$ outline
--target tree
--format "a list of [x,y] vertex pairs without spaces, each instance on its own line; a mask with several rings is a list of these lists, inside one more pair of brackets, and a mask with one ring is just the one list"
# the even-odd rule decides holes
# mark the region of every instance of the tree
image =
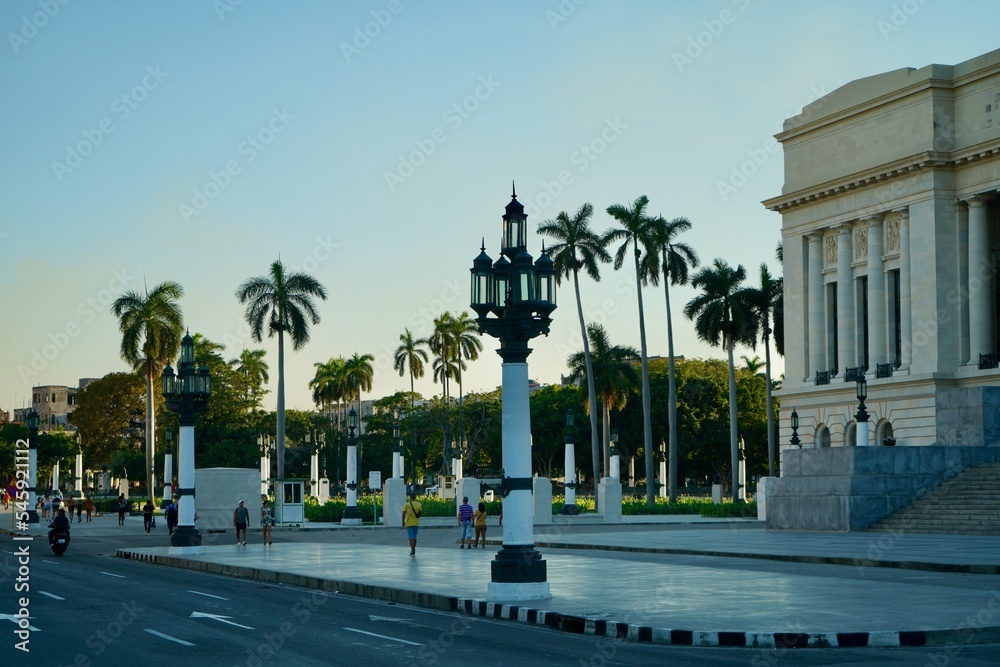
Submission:
[[[137,373],[119,373],[108,374],[88,384],[77,392],[77,406],[69,417],[69,421],[76,426],[80,435],[85,460],[90,467],[97,467],[110,462],[116,450],[121,447],[124,435],[130,428],[130,422],[134,416],[144,414],[144,379]],[[157,400],[162,402],[162,398],[158,393]]]
[[428,344],[434,357],[432,368],[434,381],[442,383],[442,397],[444,408],[442,424],[442,474],[448,474],[448,450],[450,446],[450,380],[458,379],[460,372],[459,366],[463,363],[457,353],[457,342],[455,332],[454,318],[451,313],[447,311],[434,320],[434,328],[428,340]]
[[[653,218],[645,214],[649,199],[644,195],[636,199],[631,206],[617,204],[608,207],[607,213],[617,220],[622,228],[609,230],[603,238],[606,245],[622,241],[614,256],[614,269],[619,270],[623,264],[627,254],[631,248],[634,262],[639,318],[642,384],[643,426],[643,437],[647,483],[646,488],[646,504],[653,505],[655,501],[652,437],[648,361],[642,294],[642,289],[656,261],[656,251],[654,244]],[[641,247],[647,252],[643,259]]]
[[655,285],[661,272],[663,277],[667,324],[668,352],[668,470],[668,496],[671,503],[677,502],[677,390],[675,372],[675,357],[673,339],[672,314],[669,285],[685,285],[688,281],[689,270],[698,266],[698,256],[690,246],[675,239],[679,234],[691,228],[691,222],[685,218],[678,218],[668,221],[661,217],[656,217],[652,224],[652,234],[654,246],[659,250],[659,261],[652,275],[652,280]]
[[761,263],[760,268],[760,278],[759,287],[748,289],[746,296],[752,308],[753,347],[759,341],[763,343],[765,354],[765,380],[768,445],[768,469],[770,477],[775,475],[775,443],[771,373],[770,340],[773,332],[772,325],[779,318],[782,308],[783,278],[772,278],[766,263]]
[[[596,394],[600,397],[603,421],[604,466],[607,474],[610,460],[610,409],[622,410],[627,402],[628,396],[635,392],[640,383],[634,364],[639,352],[629,346],[612,345],[603,326],[591,323],[588,328],[592,357],[593,375],[587,375],[583,352],[576,352],[567,359],[571,381],[584,381],[595,384]],[[595,469],[594,474],[595,482],[600,476],[600,471]]]
[[146,383],[146,399],[145,456],[148,494],[155,493],[155,466],[154,462],[155,440],[155,397],[154,380],[158,380],[160,373],[169,360],[175,358],[179,350],[183,329],[182,312],[177,302],[183,295],[183,289],[177,282],[167,281],[142,294],[130,290],[112,304],[111,313],[118,318],[122,339],[120,350],[121,357],[135,369],[141,371]]
[[[428,361],[427,352],[422,348],[427,342],[423,339],[416,339],[408,328],[404,328],[404,333],[399,335],[400,345],[394,352],[394,368],[402,377],[408,370],[409,374],[411,387],[410,391],[411,395],[415,393],[414,386],[414,379],[422,377],[425,373],[424,366]],[[410,410],[413,407],[411,403]]]
[[752,359],[745,355],[741,355],[741,359],[744,363],[744,368],[752,373],[757,373],[759,369],[765,366],[765,364],[758,356],[754,356]]
[[724,260],[716,259],[711,267],[704,267],[692,280],[692,287],[702,289],[702,293],[689,301],[685,308],[685,315],[694,321],[698,337],[711,345],[724,347],[728,356],[730,428],[730,446],[733,482],[732,490],[734,502],[738,495],[738,452],[737,407],[734,355],[734,348],[737,343],[752,345],[752,306],[745,291],[739,289],[747,274],[742,264],[733,269]]
[[359,420],[361,415],[361,392],[372,390],[374,371],[373,367],[374,357],[370,354],[359,355],[356,351],[351,358],[346,360],[344,368],[347,385],[352,389],[352,397],[356,394]]
[[313,391],[313,400],[316,405],[321,407],[326,415],[329,411],[329,404],[334,403],[341,403],[346,397],[348,392],[346,376],[346,361],[343,357],[331,358],[326,362],[314,362],[315,371],[314,378],[310,381],[309,386]]
[[238,358],[232,358],[228,364],[243,376],[248,393],[247,397],[251,402],[254,408],[258,409],[262,407],[262,397],[266,392],[264,386],[269,380],[269,367],[265,360],[266,352],[262,349],[251,350],[245,348]]
[[[557,240],[550,246],[549,255],[553,260],[557,283],[561,283],[563,278],[572,276],[577,308],[577,312],[583,347],[586,378],[592,378],[594,373],[591,353],[582,304],[579,282],[579,270],[584,269],[589,276],[596,281],[600,280],[599,262],[611,262],[601,237],[589,229],[589,224],[593,211],[592,205],[585,202],[571,219],[565,211],[560,212],[555,219],[544,221],[539,225],[538,232]],[[600,449],[598,437],[598,407],[594,382],[588,382],[588,408],[591,430],[590,434],[592,466],[596,477],[599,470]]]
[[291,337],[293,350],[300,350],[310,339],[310,322],[314,325],[321,321],[314,303],[314,298],[326,299],[326,290],[316,279],[304,273],[288,273],[280,259],[272,263],[269,274],[248,279],[236,290],[236,298],[246,306],[245,315],[255,341],[261,342],[266,327],[268,338],[277,334],[278,348],[277,435],[277,473],[279,478],[284,478],[285,420],[284,369],[284,337],[286,333]]

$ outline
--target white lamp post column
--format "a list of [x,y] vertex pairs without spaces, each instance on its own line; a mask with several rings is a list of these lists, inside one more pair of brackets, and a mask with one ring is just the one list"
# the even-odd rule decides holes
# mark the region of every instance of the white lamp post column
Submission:
[[[33,409],[26,414],[26,422],[28,433],[28,486],[26,490],[27,494],[27,523],[39,523],[39,517],[36,509],[37,503],[36,481],[37,477],[37,450],[36,446],[39,418],[38,413]],[[18,495],[20,499],[21,492]]]
[[358,484],[357,477],[357,439],[355,431],[359,419],[353,406],[348,415],[349,440],[347,450],[347,481],[346,485],[347,495],[346,505],[341,523],[345,525],[361,525],[362,521],[361,514],[356,505]]
[[166,438],[166,449],[164,457],[164,479],[163,500],[167,502],[172,500],[173,496],[173,430],[168,428],[165,434]]
[[576,475],[575,470],[575,445],[573,429],[574,423],[574,415],[572,410],[568,409],[566,414],[565,443],[565,461],[564,466],[565,488],[565,503],[562,511],[562,515],[579,515],[579,509],[575,502]]

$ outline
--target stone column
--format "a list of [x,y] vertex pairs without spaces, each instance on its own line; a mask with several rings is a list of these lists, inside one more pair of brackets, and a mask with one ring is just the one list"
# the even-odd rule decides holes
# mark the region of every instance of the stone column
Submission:
[[980,354],[992,353],[995,347],[992,329],[993,312],[992,267],[990,261],[990,247],[986,197],[978,196],[969,199],[968,236],[969,311],[970,363],[978,366]]
[[808,245],[807,278],[808,316],[808,325],[809,349],[808,353],[809,367],[807,372],[808,376],[814,377],[817,371],[827,370],[824,328],[823,327],[824,303],[822,289],[822,269],[823,265],[822,242],[822,232],[813,232],[807,235]]
[[855,318],[853,279],[851,266],[852,258],[852,230],[850,224],[842,224],[838,230],[837,267],[837,285],[838,347],[839,367],[836,372],[841,373],[845,367],[857,366]]
[[960,364],[971,364],[969,338],[969,297],[968,292],[969,274],[968,259],[969,255],[968,236],[968,208],[964,202],[956,200],[957,246],[956,266],[957,270],[957,282],[960,298],[955,307],[958,316],[956,321],[958,333],[958,358]]
[[911,362],[912,345],[911,300],[909,218],[909,212],[907,208],[902,210],[899,220],[899,284],[900,298],[901,364],[902,368],[908,368]]
[[886,334],[886,314],[885,281],[883,265],[883,225],[881,215],[867,217],[868,227],[868,287],[869,345],[870,367],[874,371],[877,363],[886,363],[888,359],[888,346]]

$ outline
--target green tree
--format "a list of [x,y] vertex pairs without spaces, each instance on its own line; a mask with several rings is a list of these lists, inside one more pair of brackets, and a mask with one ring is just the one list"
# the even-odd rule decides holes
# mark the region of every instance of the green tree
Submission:
[[[77,405],[68,420],[76,426],[81,438],[85,464],[92,467],[110,463],[115,451],[121,447],[124,435],[130,428],[131,419],[144,413],[144,380],[138,373],[111,373],[88,384],[77,392]],[[162,408],[162,397],[157,393],[156,398]]]
[[120,351],[121,357],[135,369],[141,371],[146,383],[146,444],[145,453],[146,473],[149,493],[153,493],[155,472],[154,460],[156,419],[155,404],[159,376],[166,363],[177,356],[183,332],[183,322],[181,310],[177,302],[183,295],[183,288],[176,282],[169,281],[160,284],[142,294],[130,290],[112,304],[111,313],[119,319],[119,326],[122,336]]
[[285,430],[284,351],[284,337],[286,332],[291,339],[293,350],[299,350],[310,340],[310,323],[314,325],[321,321],[313,299],[326,299],[326,290],[315,278],[303,273],[288,273],[282,262],[278,260],[273,262],[267,275],[254,277],[245,281],[236,291],[236,298],[246,306],[245,315],[255,341],[262,342],[265,327],[269,338],[277,333],[278,343],[278,374],[276,439],[277,455],[277,473],[279,478],[284,478]]
[[763,343],[765,354],[765,386],[767,410],[768,459],[768,474],[773,477],[775,473],[775,439],[773,415],[773,403],[771,373],[770,341],[773,332],[772,325],[779,317],[782,309],[783,279],[772,277],[766,263],[761,263],[760,268],[760,281],[758,287],[749,288],[746,295],[752,308],[750,324],[753,330],[753,345],[755,349],[758,341]]
[[266,351],[262,349],[244,349],[238,358],[232,358],[228,364],[243,376],[248,393],[246,398],[250,401],[255,409],[260,409],[262,405],[262,397],[268,391],[263,387],[269,380],[269,367],[265,360]]
[[401,377],[408,372],[411,386],[410,393],[414,395],[414,379],[423,377],[425,373],[424,367],[428,360],[428,354],[423,348],[426,344],[425,339],[416,339],[408,328],[404,328],[404,333],[399,336],[400,344],[394,352],[394,368]]
[[729,373],[730,445],[732,472],[732,494],[735,502],[738,492],[738,447],[737,404],[734,357],[734,348],[737,343],[751,345],[753,340],[752,305],[745,290],[740,288],[747,275],[742,264],[733,269],[724,260],[716,259],[711,267],[704,267],[692,280],[692,286],[703,291],[690,300],[685,308],[685,316],[694,321],[698,337],[711,345],[723,347],[727,351]]
[[622,228],[609,230],[604,237],[604,244],[609,245],[622,241],[614,256],[614,267],[617,271],[623,266],[626,255],[631,251],[635,271],[639,318],[641,363],[643,420],[643,437],[647,483],[646,488],[647,505],[655,504],[655,489],[654,480],[648,361],[642,290],[656,262],[657,253],[655,243],[654,218],[647,215],[648,198],[644,195],[636,199],[631,206],[618,204],[608,207],[607,213],[618,221]]
[[[592,356],[593,376],[586,375],[586,367],[583,352],[574,353],[566,360],[570,371],[570,381],[593,382],[602,408],[604,459],[604,469],[607,474],[610,460],[610,413],[611,409],[622,410],[626,404],[628,397],[638,389],[640,383],[634,364],[639,352],[630,346],[612,345],[603,326],[596,324],[592,324],[587,326]],[[594,470],[594,480],[601,476],[599,470]]]
[[673,337],[672,314],[669,285],[684,285],[688,283],[689,270],[698,266],[698,256],[690,246],[677,240],[678,236],[692,227],[690,221],[682,217],[668,221],[661,217],[656,217],[652,223],[652,238],[654,246],[659,252],[659,260],[652,275],[654,285],[662,272],[665,298],[668,346],[668,430],[668,496],[671,503],[676,502],[677,494],[677,391],[675,373],[675,357]]
[[[600,279],[599,262],[610,262],[611,258],[600,236],[592,231],[588,225],[594,209],[590,203],[584,203],[572,218],[565,211],[561,211],[556,218],[542,222],[537,231],[557,241],[550,246],[549,253],[553,260],[557,282],[561,282],[563,278],[572,277],[576,301],[578,320],[582,340],[586,375],[589,379],[594,373],[586,323],[584,316],[579,281],[579,273],[582,268],[597,283]],[[599,470],[600,448],[598,436],[598,410],[595,383],[588,381],[588,410],[591,430],[590,435],[592,465],[595,472]]]

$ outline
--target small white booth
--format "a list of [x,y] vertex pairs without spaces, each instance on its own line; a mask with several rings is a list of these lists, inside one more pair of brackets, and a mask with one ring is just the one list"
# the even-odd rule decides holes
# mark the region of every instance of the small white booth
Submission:
[[277,524],[304,524],[304,488],[306,480],[302,479],[277,479],[273,480],[275,492],[274,513],[274,519]]

